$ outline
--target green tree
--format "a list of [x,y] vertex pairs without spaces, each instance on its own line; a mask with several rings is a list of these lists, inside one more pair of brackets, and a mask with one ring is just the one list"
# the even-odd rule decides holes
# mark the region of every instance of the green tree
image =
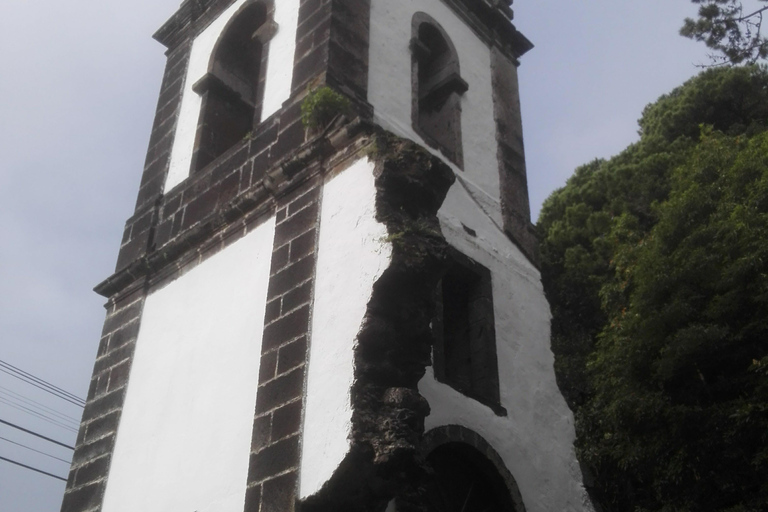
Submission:
[[[768,41],[762,34],[763,14],[768,10],[768,6],[761,7],[746,11],[740,0],[690,0],[700,6],[697,19],[687,18],[679,33],[684,36],[704,43],[716,52],[710,56],[715,65],[750,63],[751,65],[768,56]],[[768,0],[758,0],[764,3]]]
[[610,313],[588,366],[594,393],[578,414],[579,448],[582,459],[599,475],[621,474],[621,478],[600,479],[596,491],[611,510],[696,511],[763,510],[768,506],[768,286],[768,136],[765,132],[751,138],[709,131],[683,165],[674,170],[669,198],[655,207],[659,220],[649,232],[644,234],[630,218],[621,218],[611,235],[617,242],[612,266],[617,278],[601,290],[602,296],[617,296],[621,299],[605,302]]
[[571,407],[576,410],[579,456],[595,480],[591,491],[612,511],[759,510],[760,499],[768,507],[765,472],[767,423],[765,401],[768,342],[763,329],[766,266],[768,245],[765,189],[768,148],[764,127],[768,114],[768,71],[760,67],[711,68],[646,108],[640,121],[640,141],[610,160],[598,160],[579,168],[563,189],[557,191],[545,202],[538,226],[542,236],[542,276],[553,311],[553,339],[558,381]]

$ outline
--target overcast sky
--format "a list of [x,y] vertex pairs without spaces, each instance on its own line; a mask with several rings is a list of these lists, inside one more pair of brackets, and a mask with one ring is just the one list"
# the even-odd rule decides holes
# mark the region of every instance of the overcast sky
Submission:
[[[164,48],[150,36],[175,10],[181,0],[0,0],[0,307],[0,359],[85,397],[104,315],[103,299],[90,290],[113,271],[125,219],[132,215],[164,63]],[[516,25],[537,47],[524,57],[519,71],[531,200],[535,216],[548,193],[563,185],[576,166],[598,157],[610,157],[637,139],[637,120],[644,106],[699,71],[694,65],[707,61],[704,47],[676,35],[684,17],[696,14],[690,0],[516,0]],[[0,461],[0,512],[58,512],[64,483]],[[82,411],[0,372],[0,417],[73,445],[75,432],[43,421],[11,407],[8,402],[27,407],[13,392],[77,419]],[[9,443],[5,438],[65,459],[72,454],[0,424],[0,455],[66,477],[68,465]]]

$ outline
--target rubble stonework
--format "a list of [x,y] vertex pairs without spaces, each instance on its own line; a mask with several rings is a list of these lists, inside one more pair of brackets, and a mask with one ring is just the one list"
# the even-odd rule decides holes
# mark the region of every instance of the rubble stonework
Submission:
[[429,405],[419,393],[417,386],[431,360],[433,336],[430,326],[435,310],[435,290],[446,267],[448,245],[441,233],[437,213],[455,179],[453,172],[444,162],[413,143],[380,131],[375,138],[375,149],[371,157],[375,161],[376,189],[376,219],[386,226],[393,249],[391,263],[375,284],[355,346],[355,380],[351,390],[352,428],[350,435],[350,451],[333,476],[317,494],[308,498],[301,508],[306,511],[362,511],[382,508],[408,485],[419,479],[423,473],[419,455],[424,419],[429,412]]

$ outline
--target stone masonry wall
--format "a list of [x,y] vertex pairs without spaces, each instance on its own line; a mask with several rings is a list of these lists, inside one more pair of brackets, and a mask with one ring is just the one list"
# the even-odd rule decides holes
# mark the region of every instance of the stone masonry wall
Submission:
[[82,512],[100,509],[106,485],[106,479],[115,444],[116,435],[126,391],[128,377],[139,329],[141,312],[147,294],[143,283],[139,283],[110,301],[100,343],[74,454],[61,510],[65,512]]
[[322,177],[316,176],[280,199],[276,216],[276,228],[264,330],[261,361],[245,511],[250,512],[287,512],[293,510],[297,488],[303,406],[309,338],[310,314],[316,262],[316,246],[319,218],[319,205]]
[[492,48],[491,57],[494,115],[496,126],[496,139],[498,146],[497,157],[499,165],[500,199],[505,232],[534,264],[538,262],[536,236],[531,222],[521,116],[516,64],[497,48]]
[[376,219],[386,226],[393,248],[391,264],[376,282],[356,342],[354,357],[355,380],[351,390],[352,420],[349,452],[334,474],[321,490],[303,503],[302,509],[307,512],[384,510],[387,503],[406,487],[424,476],[418,457],[425,416],[429,415],[429,405],[419,393],[417,385],[431,362],[432,332],[430,327],[435,309],[435,289],[446,268],[448,244],[442,236],[437,214],[455,177],[452,170],[438,158],[413,143],[385,133],[378,133],[375,138],[372,156],[376,163]]
[[[162,31],[161,41],[174,45],[169,49],[167,64],[135,212],[126,224],[116,269],[122,271],[184,233],[214,212],[225,210],[228,204],[250,203],[265,175],[265,171],[305,142],[305,131],[301,121],[301,102],[308,89],[325,83],[327,72],[334,85],[352,95],[360,114],[370,118],[370,108],[365,102],[367,79],[367,22],[366,6],[368,0],[301,0],[291,97],[281,110],[259,125],[248,139],[238,144],[201,172],[195,174],[164,196],[162,192],[167,173],[192,39],[219,13],[229,5],[232,0],[214,2],[194,19],[191,4],[185,3],[177,16]],[[352,45],[356,50],[353,55],[344,49]]]
[[[295,94],[279,112],[258,126],[249,139],[243,141],[201,172],[197,173],[167,194],[163,194],[192,38],[233,1],[218,1],[184,2],[178,14],[155,36],[169,47],[167,64],[162,84],[135,213],[127,222],[115,274],[99,285],[96,291],[110,298],[103,336],[62,507],[62,512],[82,512],[100,510],[123,402],[144,300],[151,287],[162,285],[250,231],[265,215],[280,208],[285,218],[277,232],[284,233],[296,224],[290,191],[295,189],[292,179],[282,172],[282,162],[293,159],[305,143],[305,131],[301,121],[301,103],[308,84],[324,79],[330,16],[330,2],[303,0],[299,22],[299,47],[296,52]],[[281,348],[274,333],[282,323],[278,319],[264,331],[274,351],[264,357],[268,359],[280,353],[279,371],[306,357],[306,339]],[[277,240],[276,266],[287,242],[295,259],[300,250],[311,256],[300,264],[314,263],[312,234],[291,242]],[[275,296],[289,308],[293,301],[307,301],[308,286],[291,291],[287,289]],[[280,396],[269,398],[283,380],[277,378],[265,383],[259,394],[261,402],[279,400]],[[289,407],[276,412],[271,408],[277,426],[293,411]],[[311,211],[317,212],[317,205],[310,205],[297,219]],[[264,486],[267,499],[275,482]],[[306,303],[289,321],[307,311]],[[301,384],[303,388],[303,368],[299,368]]]

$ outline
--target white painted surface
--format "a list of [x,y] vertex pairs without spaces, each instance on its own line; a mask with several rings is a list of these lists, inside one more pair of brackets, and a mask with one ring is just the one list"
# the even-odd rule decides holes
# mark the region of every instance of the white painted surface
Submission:
[[275,21],[279,26],[279,30],[269,45],[268,68],[261,119],[267,119],[279,110],[284,102],[289,99],[290,95],[293,75],[296,38],[300,0],[275,0]]
[[245,237],[147,298],[104,501],[104,512],[243,512],[259,367],[262,332],[275,220],[270,220]]
[[[196,132],[201,106],[201,97],[191,89],[207,72],[215,45],[229,22],[249,0],[238,0],[228,8],[201,33],[194,40],[191,51],[171,155],[169,170],[164,189],[166,193],[189,176]],[[298,20],[299,0],[276,0],[274,20],[278,25],[278,31],[269,44],[269,51],[265,90],[262,112],[262,120],[274,114],[289,97],[292,77],[296,35]]]
[[[476,193],[488,207],[489,213],[501,223],[498,164],[496,157],[495,123],[493,113],[491,55],[488,47],[440,0],[412,0],[406,1],[372,0],[369,69],[369,101],[374,107],[375,121],[385,128],[403,137],[416,141],[444,160],[467,180]],[[464,164],[463,172],[439,152],[429,147],[413,129],[411,121],[412,90],[411,81],[411,57],[409,42],[412,36],[412,17],[417,12],[426,12],[444,28],[457,50],[462,77],[469,83],[469,90],[461,97]]]
[[[501,231],[493,220],[484,214],[461,183],[457,182],[451,189],[439,215],[443,233],[452,245],[490,270],[492,275],[501,403],[508,411],[508,417],[499,417],[487,407],[459,393],[449,386],[436,381],[431,367],[419,385],[420,391],[430,403],[432,410],[426,421],[427,430],[449,424],[459,424],[476,432],[488,441],[500,455],[517,481],[527,512],[564,511],[592,511],[582,484],[582,477],[573,446],[575,435],[573,417],[556,385],[550,341],[550,309],[543,292],[539,273]],[[477,237],[468,237],[461,224],[476,230]]]
[[315,494],[330,477],[348,452],[349,446],[348,437],[351,425],[350,389],[354,378],[354,347],[372,292],[373,284],[388,266],[391,260],[391,244],[385,241],[387,234],[386,227],[375,220],[375,194],[373,166],[366,158],[357,162],[327,183],[323,193],[310,353],[301,468],[300,495],[302,499]]

